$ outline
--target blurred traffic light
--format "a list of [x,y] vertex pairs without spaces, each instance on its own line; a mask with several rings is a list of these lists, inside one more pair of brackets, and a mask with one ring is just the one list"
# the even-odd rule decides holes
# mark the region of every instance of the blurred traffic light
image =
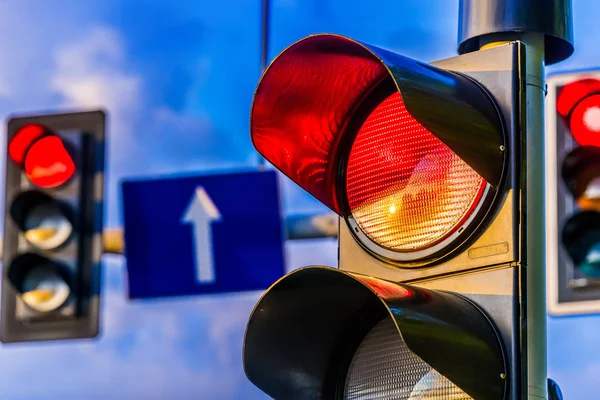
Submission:
[[546,393],[545,355],[526,352],[528,337],[538,331],[527,313],[528,298],[543,298],[544,292],[527,295],[527,239],[520,222],[526,219],[523,193],[527,183],[523,130],[527,121],[521,106],[526,100],[524,57],[526,47],[518,41],[430,64],[426,64],[338,35],[314,35],[295,43],[278,56],[265,72],[256,90],[251,117],[251,136],[256,149],[283,173],[340,216],[339,268],[310,267],[293,272],[273,285],[259,301],[248,323],[244,348],[244,367],[249,380],[275,399],[339,398],[344,399],[488,399],[527,398],[532,393]]
[[0,339],[4,342],[17,342],[95,337],[99,328],[100,267],[102,249],[102,227],[105,117],[101,111],[28,116],[9,119],[7,127],[6,182],[4,225],[2,292]]
[[547,131],[547,145],[549,150],[547,160],[548,176],[547,180],[548,224],[547,250],[548,268],[548,305],[550,313],[556,315],[571,315],[600,312],[600,71],[556,74],[548,78]]

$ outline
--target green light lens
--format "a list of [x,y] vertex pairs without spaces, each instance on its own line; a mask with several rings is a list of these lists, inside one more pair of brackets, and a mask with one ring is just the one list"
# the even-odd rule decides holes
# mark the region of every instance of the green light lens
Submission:
[[596,243],[591,247],[586,256],[584,262],[578,265],[579,270],[584,274],[592,278],[600,279],[600,243]]

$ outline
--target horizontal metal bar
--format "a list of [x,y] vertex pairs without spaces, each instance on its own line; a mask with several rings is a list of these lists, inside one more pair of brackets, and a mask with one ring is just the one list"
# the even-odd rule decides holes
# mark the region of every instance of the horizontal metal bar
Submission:
[[286,231],[288,240],[311,239],[337,237],[338,231],[339,216],[334,213],[326,213],[328,214],[289,216],[286,220]]
[[[338,231],[338,223],[339,217],[333,213],[327,214],[291,216],[286,219],[285,224],[287,240],[315,239],[337,237]],[[115,228],[104,228],[103,234],[104,254],[123,254],[125,246],[123,228],[117,227]],[[0,258],[2,255],[2,247],[0,242]]]

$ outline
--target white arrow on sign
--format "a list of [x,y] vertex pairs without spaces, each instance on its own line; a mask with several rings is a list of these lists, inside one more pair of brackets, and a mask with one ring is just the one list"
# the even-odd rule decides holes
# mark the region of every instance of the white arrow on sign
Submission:
[[221,216],[219,211],[203,187],[197,187],[180,221],[185,224],[193,224],[194,245],[196,278],[199,283],[204,284],[215,283],[215,278],[214,261],[212,247],[212,223],[221,220]]

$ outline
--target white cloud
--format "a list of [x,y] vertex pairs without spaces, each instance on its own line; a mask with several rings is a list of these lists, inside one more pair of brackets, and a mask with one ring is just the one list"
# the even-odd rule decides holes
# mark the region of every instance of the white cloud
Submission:
[[122,41],[116,31],[107,27],[95,27],[88,33],[77,40],[60,47],[54,52],[55,70],[50,82],[51,88],[63,96],[65,104],[86,107],[107,107],[117,114],[135,109],[139,105],[141,85],[141,78],[133,74],[127,74],[123,72],[124,50]]
[[[127,70],[126,46],[118,32],[113,28],[106,26],[96,26],[70,41],[66,41],[55,47],[52,54],[53,66],[48,83],[49,91],[60,96],[61,101],[60,108],[67,109],[92,109],[101,108],[107,110],[107,174],[109,178],[108,197],[108,215],[112,218],[118,214],[118,189],[115,184],[124,173],[138,173],[143,170],[141,166],[150,163],[147,146],[134,132],[143,111],[143,80],[139,74]],[[138,166],[138,171],[131,170]]]
[[133,122],[139,111],[142,95],[142,78],[136,74],[125,72],[125,47],[119,34],[112,28],[101,26],[92,29],[75,40],[57,47],[54,53],[54,69],[50,81],[50,89],[62,97],[62,107],[68,107],[88,109],[103,108],[109,111],[109,142],[116,151],[111,151],[111,162],[118,163],[127,157],[129,148],[135,145],[132,134]]
[[[218,151],[200,156],[195,156],[189,152],[184,157],[176,152],[195,146],[202,150],[201,143],[205,143],[207,148],[214,148],[228,140],[215,137],[210,116],[201,112],[189,113],[177,111],[166,105],[151,107],[146,95],[151,88],[150,83],[145,81],[140,72],[128,68],[127,45],[117,30],[108,26],[96,26],[71,40],[65,41],[54,47],[52,54],[53,63],[47,89],[60,97],[60,108],[81,109],[103,108],[107,110],[108,126],[107,134],[108,154],[106,165],[109,179],[108,196],[108,215],[111,224],[115,224],[119,213],[119,189],[115,184],[124,177],[147,176],[205,169],[225,163]],[[205,76],[209,68],[209,62],[203,59],[196,63],[199,76]]]

